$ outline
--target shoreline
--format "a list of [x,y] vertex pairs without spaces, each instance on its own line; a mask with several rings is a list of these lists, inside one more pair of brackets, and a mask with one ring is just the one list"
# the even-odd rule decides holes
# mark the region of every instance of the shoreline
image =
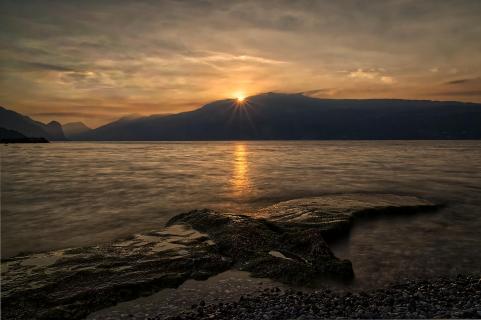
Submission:
[[354,274],[351,262],[337,257],[333,254],[325,240],[346,236],[357,219],[375,218],[410,215],[439,209],[440,205],[417,197],[388,194],[340,194],[290,200],[261,209],[249,216],[208,210],[195,210],[177,215],[168,221],[165,228],[131,236],[111,243],[92,247],[74,248],[24,256],[18,256],[2,262],[2,275],[4,282],[2,297],[2,305],[8,318],[21,319],[33,316],[44,319],[57,318],[81,319],[90,314],[125,301],[132,301],[140,297],[151,295],[165,288],[177,288],[189,279],[204,280],[228,270],[248,271],[253,278],[267,278],[288,285],[314,289],[326,281],[352,281]]
[[204,301],[192,306],[192,311],[179,314],[173,317],[154,316],[149,319],[164,320],[237,319],[267,320],[272,319],[293,319],[304,320],[332,318],[388,319],[395,318],[421,319],[426,318],[471,318],[475,319],[481,317],[481,275],[463,275],[453,277],[443,277],[427,280],[408,280],[390,285],[381,289],[365,290],[353,292],[349,291],[343,291],[339,292],[328,289],[320,289],[310,293],[292,290],[282,290],[278,288],[267,289],[252,296],[242,297],[237,302],[223,302],[215,304],[206,305]]

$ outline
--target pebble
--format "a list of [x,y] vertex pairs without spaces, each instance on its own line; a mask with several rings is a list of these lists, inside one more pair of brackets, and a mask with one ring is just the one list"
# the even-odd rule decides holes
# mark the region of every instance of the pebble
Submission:
[[[336,319],[365,318],[373,319],[412,318],[481,318],[481,284],[479,275],[459,275],[454,278],[445,277],[429,280],[410,280],[392,285],[382,289],[372,290],[353,293],[333,292],[326,289],[320,289],[314,292],[308,293],[290,290],[277,290],[261,291],[254,295],[244,296],[237,302],[228,302],[206,305],[204,301],[199,302],[201,312],[186,312],[167,319],[189,320],[212,319],[250,319],[255,320],[288,319],[309,320],[329,318]],[[152,319],[161,320],[166,319],[160,315]]]

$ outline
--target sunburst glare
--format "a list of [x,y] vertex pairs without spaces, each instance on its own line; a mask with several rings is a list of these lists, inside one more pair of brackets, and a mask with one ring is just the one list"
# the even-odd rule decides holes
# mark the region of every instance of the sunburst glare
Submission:
[[238,103],[240,103],[244,102],[245,98],[246,98],[244,93],[240,92],[236,92],[234,96]]

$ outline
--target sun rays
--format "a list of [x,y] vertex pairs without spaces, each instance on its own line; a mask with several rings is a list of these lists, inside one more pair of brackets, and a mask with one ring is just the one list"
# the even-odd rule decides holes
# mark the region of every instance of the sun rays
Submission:
[[245,101],[246,97],[244,93],[242,92],[237,92],[234,94],[234,98],[235,98],[237,103],[240,104],[241,104]]

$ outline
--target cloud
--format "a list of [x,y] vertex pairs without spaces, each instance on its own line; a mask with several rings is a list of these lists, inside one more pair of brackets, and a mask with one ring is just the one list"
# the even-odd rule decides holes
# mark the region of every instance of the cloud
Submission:
[[[396,82],[394,78],[391,76],[383,75],[381,74],[377,71],[365,71],[362,69],[358,69],[355,71],[353,71],[348,74],[348,77],[356,79],[367,80],[374,80],[379,81],[386,84],[392,84]],[[383,69],[378,69],[381,70],[385,70]]]
[[316,89],[305,91],[298,92],[297,94],[310,95],[314,95],[319,94],[328,93],[332,91],[332,89],[329,89],[324,88],[320,89]]
[[86,117],[90,115],[92,115],[92,113],[76,112],[39,112],[37,113],[33,113],[30,115],[34,116],[38,116],[57,117]]
[[55,71],[60,72],[75,71],[75,69],[69,66],[64,65],[60,64],[55,64],[42,62],[30,61],[15,60],[11,60],[1,66],[4,70],[15,71]]
[[389,76],[381,76],[380,80],[385,83],[388,84],[393,84],[395,81],[393,77]]
[[481,77],[477,77],[475,78],[471,78],[459,79],[446,82],[446,84],[450,85],[467,84],[472,84],[476,83],[481,85]]
[[456,68],[451,68],[449,71],[450,74],[456,74],[460,71]]
[[375,79],[379,73],[370,71],[365,71],[362,69],[356,69],[358,70],[349,73],[348,75],[350,78],[361,79]]
[[321,98],[327,98],[325,97],[332,98],[340,91],[338,89],[330,88],[323,88],[321,89],[317,89],[305,91],[297,92],[297,94],[301,94],[303,95]]
[[[192,1],[91,1],[61,0],[50,6],[41,1],[2,1],[0,39],[4,45],[0,47],[0,100],[28,111],[41,107],[44,112],[74,109],[79,103],[120,106],[136,113],[142,103],[155,104],[141,112],[185,111],[198,106],[182,106],[183,102],[194,101],[206,102],[227,97],[233,92],[244,90],[247,94],[266,91],[298,92],[310,88],[336,88],[309,93],[338,97],[419,97],[427,92],[440,91],[455,91],[456,87],[469,83],[444,84],[447,80],[458,81],[480,74],[481,29],[472,27],[479,24],[481,1],[459,0],[454,6],[452,1],[426,0],[422,1],[404,0],[365,1],[361,7],[357,1],[276,1],[214,0]],[[458,95],[459,100],[473,101],[473,95],[480,87],[473,83],[463,89],[468,95]],[[113,117],[126,111],[114,108],[110,111]],[[337,70],[349,70],[341,74]]]
[[456,97],[457,100],[461,97],[468,97],[472,98],[481,97],[481,77],[472,77],[470,78],[464,78],[452,80],[443,83],[439,86],[440,88],[435,94],[442,96]]
[[44,70],[59,71],[74,71],[74,69],[65,66],[52,64],[37,62],[21,62],[26,66],[28,66],[34,69]]
[[243,62],[250,63],[250,62],[262,64],[284,64],[288,62],[256,56],[244,55],[237,55],[221,52],[210,52],[206,54],[199,54],[199,56],[192,55],[190,56],[184,56],[184,60],[194,63],[209,63],[214,62],[212,63],[221,62]]

